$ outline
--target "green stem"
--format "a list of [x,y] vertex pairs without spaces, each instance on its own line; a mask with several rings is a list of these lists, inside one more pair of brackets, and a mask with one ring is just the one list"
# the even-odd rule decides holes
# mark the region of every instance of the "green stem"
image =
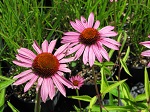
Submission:
[[40,112],[41,108],[40,101],[41,103],[40,98],[40,87],[37,93],[36,92],[36,96],[35,105],[34,112]]
[[115,0],[113,0],[114,6],[114,25],[116,30],[116,28],[117,24],[116,26],[117,21],[116,16],[116,4]]
[[[79,99],[78,102],[80,108],[80,112],[81,112],[81,103]],[[79,92],[77,88],[76,91],[77,96],[79,96]]]
[[96,92],[98,99],[100,107],[100,112],[102,112],[102,103],[101,98],[98,88],[96,81],[97,83],[97,77],[95,73],[94,66],[92,66],[92,74],[94,78],[94,83]]

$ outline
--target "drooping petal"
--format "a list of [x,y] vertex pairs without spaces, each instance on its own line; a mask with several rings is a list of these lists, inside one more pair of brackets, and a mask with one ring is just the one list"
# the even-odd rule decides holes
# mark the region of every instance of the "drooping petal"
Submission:
[[61,77],[62,75],[63,77],[64,73],[60,71],[57,71],[57,75],[58,73]]
[[89,55],[89,46],[86,46],[86,47],[83,54],[83,63],[86,64],[87,63],[89,58],[88,59]]
[[72,83],[65,78],[59,75],[55,74],[55,78],[57,78],[57,80],[60,80],[58,81],[62,83],[69,88],[72,88],[73,87]]
[[109,48],[116,50],[119,50],[119,48],[113,44],[103,40],[100,40],[102,41],[100,42]]
[[42,44],[42,51],[44,52],[48,52],[48,42],[49,41],[45,40],[44,41]]
[[99,27],[100,23],[100,22],[101,21],[97,20],[94,25],[93,28],[96,29]]
[[101,46],[99,46],[100,52],[104,58],[108,61],[110,60],[110,59],[106,50]]
[[70,69],[66,68],[61,68],[57,69],[63,72],[67,72],[70,73],[72,71]]
[[58,81],[56,77],[55,76],[54,74],[52,77],[52,79],[54,83],[58,89],[62,94],[62,95],[66,96],[66,92],[64,87],[62,83]]
[[95,55],[91,46],[89,48],[89,61],[90,67],[92,67],[94,63],[95,59]]
[[38,76],[35,75],[25,86],[24,88],[24,92],[28,91],[35,82],[37,80]]
[[80,48],[80,50],[79,48],[75,55],[75,60],[76,60],[82,55],[85,48],[85,45],[80,44],[82,45]]
[[22,55],[16,55],[16,59],[20,61],[25,63],[32,64],[32,60],[21,56]]
[[39,45],[38,45],[36,41],[35,40],[32,46],[34,49],[38,54],[42,53],[42,50],[41,50]]
[[51,41],[49,45],[48,46],[48,52],[51,53],[52,53],[57,41],[57,39],[56,39],[52,41]]
[[51,78],[47,78],[47,84],[49,85],[47,85],[49,93],[49,96],[52,101],[54,96],[55,96],[55,91],[56,93],[55,88],[53,82]]
[[38,82],[36,88],[37,93],[43,81],[43,78],[39,77]]
[[99,49],[97,45],[92,45],[92,50],[93,48],[94,53],[97,58],[99,62],[102,62],[102,56]]
[[110,31],[106,33],[100,33],[100,36],[103,37],[113,37],[118,35],[119,34],[113,31],[110,32]]
[[66,63],[70,62],[74,60],[74,57],[72,57],[68,58],[62,59],[58,62],[61,63]]
[[80,44],[79,44],[74,47],[70,48],[68,52],[67,51],[67,55],[69,55],[77,51],[78,50],[79,50],[82,45]]
[[81,34],[77,32],[65,32],[64,35],[68,35],[72,36],[70,35],[75,36],[79,36]]
[[63,53],[65,49],[66,50],[69,45],[69,43],[68,43],[66,44],[65,44],[58,48],[56,52],[53,54],[56,56],[62,53],[62,51]]
[[84,27],[87,28],[88,27],[88,23],[86,19],[82,16],[81,17],[81,21]]
[[12,84],[15,85],[19,85],[24,83],[31,79],[36,75],[32,73],[29,73],[29,74],[23,77],[22,77]]
[[42,84],[41,87],[41,93],[42,101],[45,103],[47,99],[49,92],[47,88],[48,84],[47,83],[47,79],[44,79]]
[[23,77],[28,74],[32,72],[32,70],[30,69],[28,70],[27,70],[23,72],[22,72],[19,74],[13,77],[13,79],[17,79]]
[[67,64],[60,64],[59,66],[60,70],[62,68],[66,68],[67,66]]
[[82,31],[78,25],[74,22],[71,21],[70,23],[73,28],[77,31],[81,33]]
[[102,40],[106,41],[115,45],[120,46],[122,45],[118,42],[112,39],[108,38],[102,38]]
[[21,62],[17,61],[13,61],[13,63],[17,65],[22,67],[31,68],[32,66],[32,64]]
[[92,13],[91,12],[88,18],[88,27],[92,28],[93,27],[94,19],[94,14]]
[[21,54],[30,59],[34,60],[34,59],[36,56],[33,52],[28,49],[24,48],[21,48],[17,50],[19,54]]
[[150,48],[150,41],[143,41],[145,42],[140,42],[140,44],[148,48]]

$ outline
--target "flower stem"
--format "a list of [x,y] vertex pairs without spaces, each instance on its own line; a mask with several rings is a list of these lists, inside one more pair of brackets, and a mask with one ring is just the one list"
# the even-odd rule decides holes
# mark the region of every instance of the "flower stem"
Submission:
[[92,66],[92,74],[94,78],[94,83],[96,92],[98,99],[98,100],[100,107],[100,112],[102,112],[102,105],[101,98],[98,88],[96,81],[97,83],[97,77],[95,73],[94,66]]
[[41,103],[40,98],[40,87],[37,93],[36,92],[36,96],[35,105],[34,112],[40,112],[41,108],[40,101]]
[[[81,112],[81,103],[79,99],[78,102],[80,108],[80,112]],[[76,91],[77,96],[79,96],[79,92],[77,88]]]

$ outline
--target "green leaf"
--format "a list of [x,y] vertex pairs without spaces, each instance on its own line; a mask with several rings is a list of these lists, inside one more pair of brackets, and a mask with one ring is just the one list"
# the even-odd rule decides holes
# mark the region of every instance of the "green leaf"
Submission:
[[130,73],[126,64],[121,58],[120,60],[121,64],[125,71],[128,75],[132,76]]
[[8,80],[15,81],[15,80],[4,76],[0,75],[0,79],[3,80]]
[[95,104],[97,100],[97,96],[95,96],[91,99],[89,107],[91,110],[94,104]]
[[[104,92],[108,86],[108,81],[107,83],[106,75],[104,73],[104,67],[102,67],[100,73],[101,71],[101,93],[104,93]],[[103,96],[103,99],[105,94],[103,94],[102,98]]]
[[106,88],[104,89],[106,90],[103,90],[102,94],[105,94],[109,92],[115,88],[120,85],[127,80],[125,78],[124,80],[117,82],[111,85]]
[[128,46],[127,51],[123,59],[123,62],[126,62],[129,56],[130,50],[130,46]]
[[144,94],[140,94],[136,96],[134,100],[135,102],[138,101],[142,101],[146,100],[146,95]]
[[0,112],[2,112],[2,111],[4,108],[5,98],[5,94],[6,90],[4,89],[0,91]]
[[150,91],[149,88],[150,90],[149,85],[149,80],[148,73],[146,68],[145,66],[144,77],[144,81],[145,89],[145,93],[147,101],[150,101]]
[[5,80],[7,81],[1,81],[0,84],[0,91],[5,88],[12,84],[14,81],[10,80]]
[[68,98],[70,98],[80,100],[88,102],[90,102],[92,98],[90,96],[86,95],[81,95],[83,96],[68,96]]
[[8,100],[7,102],[8,106],[10,107],[13,112],[21,112],[15,108]]
[[[113,112],[112,111],[116,112],[116,110],[120,112],[122,111],[126,112],[129,111],[133,112],[137,112],[137,109],[132,106],[105,106],[101,109],[103,109],[103,112],[109,112],[107,111],[111,112],[109,111]],[[92,112],[99,112],[100,110],[100,109],[99,105],[94,105],[92,109]]]

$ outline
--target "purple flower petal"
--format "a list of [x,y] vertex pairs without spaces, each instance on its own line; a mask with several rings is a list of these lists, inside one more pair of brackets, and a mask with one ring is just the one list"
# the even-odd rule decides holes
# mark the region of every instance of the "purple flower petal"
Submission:
[[57,78],[57,80],[58,80],[62,83],[69,88],[72,88],[73,84],[72,86],[72,83],[65,78],[59,75],[55,74],[55,78]]
[[88,59],[89,55],[89,46],[86,46],[86,47],[83,54],[83,63],[86,64],[87,63],[89,58]]
[[22,67],[31,68],[32,66],[32,64],[21,62],[17,61],[13,61],[13,63],[17,65]]
[[49,92],[47,88],[48,84],[47,83],[47,79],[44,79],[42,84],[41,87],[41,96],[44,103],[46,102]]
[[88,27],[88,23],[86,19],[82,16],[81,17],[81,21],[84,27],[87,28]]
[[78,25],[74,22],[71,21],[70,23],[73,28],[77,31],[81,33],[82,31]]
[[32,60],[21,56],[22,55],[16,55],[16,59],[20,61],[25,63],[32,64]]
[[79,48],[75,55],[75,60],[76,60],[82,55],[85,48],[85,45],[82,45],[80,48],[80,50]]
[[32,46],[34,49],[38,54],[42,53],[42,52],[39,46],[35,40]]
[[64,35],[68,35],[72,36],[70,35],[75,36],[79,36],[80,34],[81,33],[73,32],[65,32]]
[[33,52],[25,48],[20,48],[19,50],[18,48],[18,53],[25,56],[26,57],[30,59],[34,60],[34,59],[36,56]]
[[101,22],[97,20],[95,23],[93,28],[96,29],[99,27],[100,23]]
[[54,48],[56,44],[56,41],[58,40],[53,40],[53,42],[52,40],[48,46],[48,52],[51,53],[52,53]]
[[35,75],[25,86],[24,88],[24,92],[28,91],[35,82],[37,80],[38,76]]
[[39,77],[38,82],[36,88],[37,93],[43,81],[43,78]]
[[150,48],[150,41],[146,41],[144,42],[140,42],[140,44],[148,48]]
[[53,82],[51,78],[47,78],[47,84],[49,85],[47,85],[49,92],[49,96],[52,101],[54,96],[55,96],[55,91],[56,93],[55,88]]
[[93,27],[94,19],[94,14],[92,13],[91,12],[88,18],[88,27],[92,28]]
[[150,50],[145,50],[147,51],[144,51],[140,54],[143,56],[150,57]]
[[42,44],[42,51],[44,52],[48,52],[48,42],[49,41],[45,40],[44,41]]
[[102,58],[103,59],[99,49],[97,45],[92,45],[92,47],[93,51],[99,62],[102,62]]
[[27,70],[23,72],[22,72],[19,74],[13,77],[13,79],[17,79],[23,77],[28,74],[32,72],[32,70],[30,69],[28,70]]
[[22,77],[12,84],[15,85],[19,85],[24,83],[31,79],[36,75],[32,73],[31,73],[27,75],[23,77]]
[[55,76],[54,74],[52,77],[52,79],[54,83],[58,89],[62,94],[62,95],[66,96],[66,92],[64,87],[62,83],[59,82]]
[[89,61],[90,67],[92,67],[94,63],[95,59],[95,55],[91,46],[90,45],[89,52]]

